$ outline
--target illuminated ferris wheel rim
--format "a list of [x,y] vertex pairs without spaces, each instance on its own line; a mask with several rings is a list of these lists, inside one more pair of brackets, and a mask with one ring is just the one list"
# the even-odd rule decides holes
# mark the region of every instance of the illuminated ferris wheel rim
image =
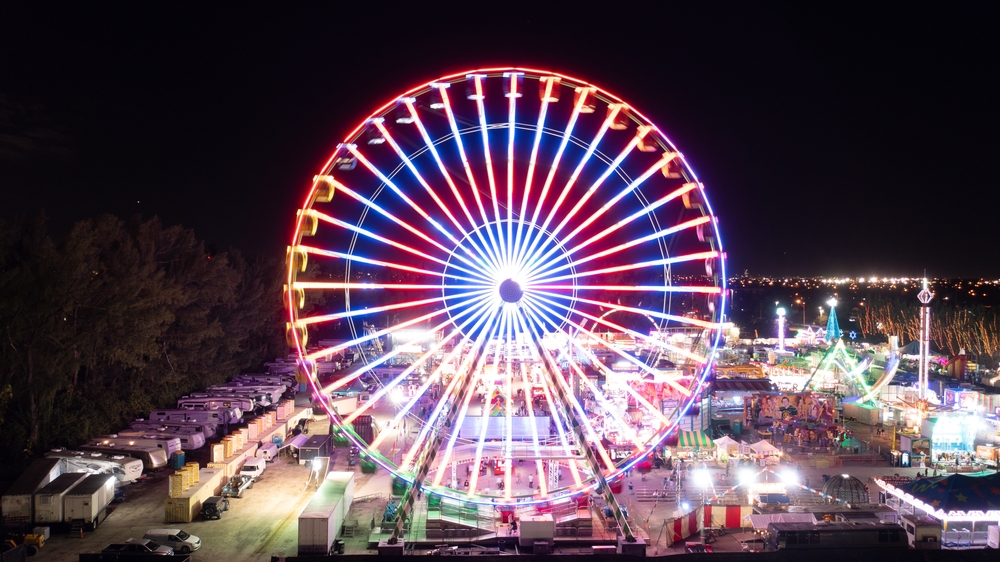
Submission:
[[[361,137],[366,126],[375,118],[389,114],[401,99],[416,97],[430,92],[436,84],[448,83],[452,84],[476,75],[487,77],[508,76],[512,73],[521,73],[526,78],[556,77],[565,80],[559,87],[593,88],[595,98],[605,102],[621,104],[626,107],[634,122],[638,119],[652,127],[656,132],[656,140],[663,143],[676,152],[676,148],[659,129],[640,113],[617,97],[584,81],[561,74],[524,68],[488,68],[467,72],[457,73],[422,84],[393,99],[378,109],[347,136],[344,143],[340,145],[323,167],[323,174],[328,174],[332,172],[337,158],[342,155],[345,147]],[[718,299],[720,303],[719,323],[722,319],[721,312],[725,305],[725,265],[724,255],[713,215],[707,199],[703,197],[702,202],[706,207],[708,215],[712,220],[709,224],[716,236],[718,262],[720,273],[719,280],[722,286],[718,288]],[[507,283],[514,279],[513,278],[494,279],[496,292],[500,301],[510,304],[520,301],[524,291],[520,284],[514,289]],[[298,321],[295,303],[297,296],[291,289],[294,285],[297,274],[295,267],[290,266],[286,296],[294,324]],[[557,135],[561,132],[557,129],[549,129],[539,130],[535,124],[517,122],[514,126],[520,130],[535,131],[539,134]],[[300,248],[304,234],[303,224],[306,214],[301,212],[297,220],[293,247]],[[714,349],[722,332],[715,330],[710,354],[706,357],[700,379],[703,379],[714,357]],[[704,189],[682,155],[678,152],[676,156],[692,181],[696,184],[699,191]],[[399,470],[400,466],[387,461],[376,451],[371,456],[383,467],[395,473]],[[321,182],[316,181],[310,191],[304,208],[311,209],[318,189],[322,187]],[[348,425],[344,427],[353,442],[359,446],[366,447],[366,443],[360,441]],[[306,351],[298,338],[298,331],[292,331],[301,357],[307,357]],[[456,136],[462,136],[480,131],[478,127],[468,127],[459,131]],[[659,445],[671,431],[664,431],[657,440],[646,449],[649,450]],[[310,376],[309,382],[315,394],[320,394],[320,388],[314,376]],[[507,123],[492,123],[489,128],[495,130],[509,128]],[[443,135],[435,139],[435,144],[442,143],[452,139],[451,135]],[[422,148],[417,152],[411,153],[411,157],[416,158],[429,149]],[[597,157],[606,164],[613,164],[611,157]],[[389,176],[394,178],[403,168],[402,163]],[[623,466],[617,471],[612,471],[611,477],[618,475],[627,467]],[[559,289],[573,290],[575,297],[575,286],[571,284]],[[456,493],[456,499],[468,499],[464,493]],[[587,143],[581,139],[572,139],[582,147]],[[615,165],[614,172],[621,175],[625,172]],[[639,461],[645,455],[638,455],[629,465]],[[652,290],[656,287],[637,287],[638,290]],[[576,493],[593,487],[593,485],[573,491]],[[578,334],[582,329],[580,325],[574,328]],[[627,306],[616,310],[630,311]],[[465,238],[470,238],[472,231],[466,233]],[[602,320],[612,310],[601,315]],[[442,495],[452,497],[446,490]],[[344,287],[345,292],[349,294],[350,288]],[[551,501],[550,497],[539,501]],[[349,325],[354,329],[353,319]],[[508,298],[504,297],[505,287]],[[354,241],[359,235],[355,232]],[[509,213],[507,223],[511,221]],[[672,279],[668,275],[667,282]],[[677,426],[675,421],[671,427]],[[384,189],[384,185],[378,189]],[[573,311],[567,310],[567,314]]]

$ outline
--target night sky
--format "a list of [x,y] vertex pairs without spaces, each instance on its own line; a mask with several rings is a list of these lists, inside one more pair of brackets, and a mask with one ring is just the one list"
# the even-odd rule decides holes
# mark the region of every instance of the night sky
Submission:
[[583,78],[625,99],[658,124],[684,154],[703,181],[720,222],[731,273],[762,275],[891,276],[1000,277],[998,208],[1000,204],[1000,4],[993,2],[951,4],[865,3],[721,3],[694,9],[676,3],[550,6],[546,3],[409,2],[406,8],[373,8],[362,2],[287,7],[283,4],[113,3],[54,4],[5,2],[0,7],[0,218],[11,220],[44,207],[56,236],[76,220],[108,212],[127,217],[136,212],[185,225],[216,248],[283,254],[297,209],[312,178],[340,140],[373,110],[415,85],[453,72],[505,65],[545,69]]

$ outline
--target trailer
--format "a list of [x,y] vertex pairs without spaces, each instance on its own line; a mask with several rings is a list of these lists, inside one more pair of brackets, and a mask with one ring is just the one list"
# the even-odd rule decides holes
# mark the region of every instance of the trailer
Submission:
[[223,425],[240,423],[242,420],[242,412],[238,409],[231,409],[199,410],[182,409],[162,410],[157,410],[150,413],[150,421],[163,422],[182,422],[206,424],[214,424],[217,428]]
[[338,537],[354,497],[354,472],[330,472],[313,497],[303,510],[298,519],[298,556],[325,556],[330,554],[332,546]]
[[141,419],[136,419],[130,425],[131,428],[159,431],[174,431],[188,433],[201,433],[207,441],[213,439],[217,433],[217,428],[215,424],[209,424],[185,421],[180,421],[158,422]]
[[61,474],[59,459],[44,458],[35,460],[5,492],[0,500],[0,511],[2,511],[4,526],[8,528],[20,526],[26,528],[30,527],[33,516],[33,503],[32,499],[35,492],[47,485]]
[[132,437],[110,435],[94,439],[91,445],[108,445],[134,447],[135,446],[163,449],[168,457],[182,450],[181,439],[174,437],[158,437],[154,436]]
[[67,473],[61,475],[35,493],[34,498],[34,524],[53,524],[63,522],[64,496],[89,475],[85,473]]
[[249,400],[252,404],[252,410],[256,412],[262,409],[270,406],[272,402],[270,393],[258,391],[252,388],[242,389],[234,387],[224,387],[230,390],[210,388],[203,391],[190,393],[189,397],[194,398],[211,398],[222,399],[233,398],[243,400]]
[[186,432],[166,430],[151,430],[145,429],[131,428],[117,433],[121,437],[157,439],[179,439],[182,450],[189,451],[198,449],[202,447],[206,444],[206,439],[203,433],[199,432]]
[[93,474],[113,474],[119,483],[133,483],[141,477],[143,470],[143,464],[141,460],[123,455],[109,455],[97,452],[74,451],[63,449],[57,449],[44,454],[48,458],[54,458],[60,460],[61,472],[83,472]]
[[843,402],[843,417],[854,419],[864,424],[874,426],[882,422],[882,410],[875,406],[870,406],[854,402]]
[[[293,375],[277,374],[241,374],[233,378],[231,382],[271,385],[282,385],[288,388],[295,386],[295,378]],[[294,364],[291,368],[294,369]]]
[[168,462],[168,457],[166,451],[160,448],[137,445],[132,446],[126,445],[125,446],[112,444],[95,444],[97,443],[80,446],[82,451],[103,453],[110,456],[121,455],[126,455],[141,460],[145,471],[158,469],[166,466]]
[[178,409],[193,410],[205,410],[232,409],[238,411],[237,417],[241,418],[244,412],[252,412],[255,406],[254,401],[248,398],[232,397],[208,397],[198,398],[187,397],[177,400]]
[[308,462],[317,457],[330,457],[330,451],[331,435],[313,435],[303,444],[299,448],[299,453],[298,460],[300,465]]
[[89,530],[94,530],[106,518],[107,508],[115,497],[115,478],[110,475],[104,475],[90,474],[64,496],[63,519],[65,523],[81,522]]

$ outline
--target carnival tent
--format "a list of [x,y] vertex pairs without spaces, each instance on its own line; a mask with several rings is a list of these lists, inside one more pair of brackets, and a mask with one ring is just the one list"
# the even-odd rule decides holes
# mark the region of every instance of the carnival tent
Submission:
[[690,431],[682,430],[678,432],[678,448],[701,449],[708,449],[715,446],[705,431]]
[[724,460],[728,457],[739,453],[740,442],[737,441],[728,436],[724,436],[721,438],[713,441],[716,447],[716,455],[719,460]]
[[763,440],[758,442],[751,445],[750,448],[755,454],[762,455],[773,455],[777,454],[781,451],[772,445],[768,442]]
[[890,485],[884,486],[889,492],[914,505],[939,519],[962,520],[974,514],[996,521],[1000,516],[1000,472],[982,476],[971,476],[959,474],[937,477],[923,478],[894,487]]

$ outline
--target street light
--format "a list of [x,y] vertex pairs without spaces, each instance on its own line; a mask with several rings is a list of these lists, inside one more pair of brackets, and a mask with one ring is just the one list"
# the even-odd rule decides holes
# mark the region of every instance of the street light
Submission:
[[782,307],[777,308],[778,320],[778,349],[781,353],[785,351],[784,344],[784,328],[785,316],[786,310]]
[[802,324],[805,325],[806,323],[806,305],[805,300],[800,298],[795,301],[797,305],[798,304],[802,306]]

